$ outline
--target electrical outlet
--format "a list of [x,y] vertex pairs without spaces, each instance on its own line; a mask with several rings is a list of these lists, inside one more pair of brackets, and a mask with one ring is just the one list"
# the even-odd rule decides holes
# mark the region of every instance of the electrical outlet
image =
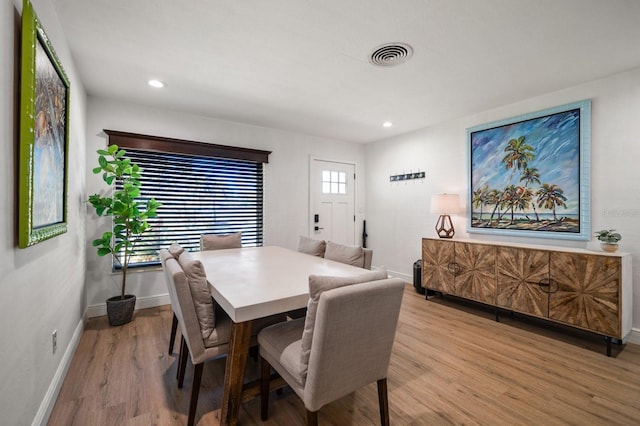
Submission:
[[52,353],[55,354],[57,349],[57,330],[54,330],[52,334]]

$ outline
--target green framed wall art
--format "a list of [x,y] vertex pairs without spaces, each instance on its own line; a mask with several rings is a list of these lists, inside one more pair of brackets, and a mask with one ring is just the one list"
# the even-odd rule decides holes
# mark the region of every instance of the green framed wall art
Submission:
[[67,188],[68,166],[69,81],[51,44],[35,13],[29,0],[24,0],[23,4],[22,19],[20,105],[18,244],[20,248],[25,248],[61,234],[67,232]]

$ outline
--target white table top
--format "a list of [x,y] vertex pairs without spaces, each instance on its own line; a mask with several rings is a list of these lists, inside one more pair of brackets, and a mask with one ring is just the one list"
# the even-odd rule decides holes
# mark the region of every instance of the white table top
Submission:
[[308,300],[308,275],[353,276],[365,273],[365,269],[349,265],[275,246],[205,251],[191,253],[195,258],[201,261],[204,267],[213,297],[216,301],[229,315],[234,322],[242,322],[305,307]]

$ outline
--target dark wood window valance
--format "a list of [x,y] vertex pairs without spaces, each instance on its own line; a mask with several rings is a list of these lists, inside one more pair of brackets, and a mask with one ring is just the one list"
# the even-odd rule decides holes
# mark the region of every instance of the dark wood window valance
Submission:
[[115,144],[122,148],[129,148],[133,149],[157,152],[168,152],[181,154],[233,159],[264,163],[268,163],[268,157],[271,151],[267,151],[248,148],[230,146],[185,140],[117,131],[104,129],[109,138],[108,145]]

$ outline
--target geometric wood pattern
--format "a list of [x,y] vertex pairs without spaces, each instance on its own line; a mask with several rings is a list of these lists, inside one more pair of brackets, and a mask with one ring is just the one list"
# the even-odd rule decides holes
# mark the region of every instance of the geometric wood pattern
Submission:
[[544,285],[549,283],[549,251],[500,246],[498,250],[497,261],[497,294],[496,305],[536,316],[547,317],[549,306],[549,287]]
[[479,244],[472,244],[461,242],[455,242],[455,262],[460,269],[455,277],[455,287],[457,295],[467,298],[490,304],[496,304],[496,246]]
[[631,256],[625,253],[618,255],[593,253],[583,249],[544,247],[529,245],[496,244],[491,242],[483,242],[422,238],[422,283],[423,287],[513,311],[583,329],[621,340],[631,331],[633,290]]
[[613,257],[570,253],[553,253],[551,257],[551,279],[558,288],[557,292],[550,294],[549,318],[610,336],[620,336],[621,326],[619,318],[619,300],[621,277],[621,265],[620,258]]
[[449,265],[454,262],[454,242],[450,241],[438,240],[422,239],[422,286],[431,289],[448,294],[456,294],[454,283],[454,276],[449,270]]

